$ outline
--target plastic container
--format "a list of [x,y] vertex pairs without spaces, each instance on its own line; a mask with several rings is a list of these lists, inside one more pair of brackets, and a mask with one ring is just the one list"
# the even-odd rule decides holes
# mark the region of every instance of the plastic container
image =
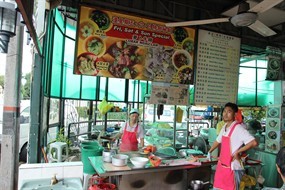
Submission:
[[102,154],[103,148],[100,146],[91,146],[86,145],[81,148],[81,160],[83,163],[83,172],[89,174],[94,174],[95,172],[95,171],[88,158],[88,157],[97,156],[102,156]]

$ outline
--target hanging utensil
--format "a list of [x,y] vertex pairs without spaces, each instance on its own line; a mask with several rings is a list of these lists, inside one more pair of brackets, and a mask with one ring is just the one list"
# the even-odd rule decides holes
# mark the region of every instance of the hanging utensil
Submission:
[[157,115],[159,120],[160,120],[160,116],[163,115],[164,105],[162,104],[158,104],[157,109]]
[[108,142],[107,145],[108,150],[112,149],[110,147],[110,142]]

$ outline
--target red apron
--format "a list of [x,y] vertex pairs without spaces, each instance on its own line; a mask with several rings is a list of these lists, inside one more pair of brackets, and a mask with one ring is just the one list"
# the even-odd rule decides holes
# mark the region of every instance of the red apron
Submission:
[[233,127],[231,129],[228,136],[222,136],[221,149],[218,163],[216,169],[214,181],[214,187],[223,190],[236,190],[234,172],[231,168],[232,157],[231,152],[231,144],[230,139],[231,135],[235,128],[238,123],[235,123]]
[[122,152],[133,151],[137,151],[138,149],[138,142],[137,137],[138,123],[137,126],[135,128],[134,132],[131,132],[126,130],[127,126],[127,124],[126,124],[121,140],[120,151]]

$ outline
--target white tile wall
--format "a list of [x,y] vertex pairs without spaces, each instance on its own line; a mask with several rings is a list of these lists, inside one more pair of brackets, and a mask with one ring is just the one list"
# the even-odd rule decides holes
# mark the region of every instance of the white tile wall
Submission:
[[70,178],[80,178],[82,183],[83,181],[83,164],[80,160],[79,162],[70,162],[50,163],[29,164],[23,164],[19,167],[18,190],[19,190],[22,185],[24,180],[34,179],[38,179],[51,178],[55,173],[57,179]]

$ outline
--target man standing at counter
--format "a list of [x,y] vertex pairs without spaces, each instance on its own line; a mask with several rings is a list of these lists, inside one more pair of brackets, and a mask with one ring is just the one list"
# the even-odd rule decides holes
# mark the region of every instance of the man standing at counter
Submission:
[[[113,137],[113,141],[119,138],[121,138],[120,150],[121,152],[136,151],[138,150],[138,145],[140,142],[140,146],[143,147],[144,145],[144,133],[143,129],[139,123],[139,111],[136,109],[131,109],[130,113],[129,114],[129,120],[124,124],[120,130],[121,131],[118,133]],[[139,138],[139,142],[138,140]]]
[[221,148],[218,162],[214,179],[214,189],[229,190],[238,190],[239,188],[241,177],[244,173],[244,170],[241,164],[240,154],[258,145],[257,141],[255,139],[239,122],[235,121],[235,116],[238,111],[238,106],[233,103],[226,103],[223,112],[223,119],[225,123],[218,136],[216,140],[213,144],[209,151],[209,155],[214,150],[221,144]]

